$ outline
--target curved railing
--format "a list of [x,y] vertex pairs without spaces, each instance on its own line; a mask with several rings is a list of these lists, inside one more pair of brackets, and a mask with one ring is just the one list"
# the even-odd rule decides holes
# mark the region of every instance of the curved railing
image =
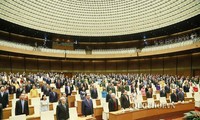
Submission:
[[52,49],[48,48],[34,47],[24,44],[11,42],[9,41],[0,40],[0,50],[5,51],[17,53],[32,55],[41,56],[55,57],[68,58],[87,58],[91,59],[100,58],[124,58],[142,56],[146,56],[153,55],[164,54],[169,53],[176,52],[193,49],[200,48],[200,37],[199,37],[197,38],[196,38],[180,42],[166,45],[154,46],[146,47],[140,50],[138,50],[135,48],[112,49],[100,49],[92,50],[91,54],[86,54],[86,52],[84,49],[68,50],[64,50]]

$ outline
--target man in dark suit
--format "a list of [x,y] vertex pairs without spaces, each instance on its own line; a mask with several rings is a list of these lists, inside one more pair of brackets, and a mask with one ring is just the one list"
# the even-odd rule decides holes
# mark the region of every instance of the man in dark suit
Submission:
[[28,93],[29,93],[32,88],[31,82],[29,80],[27,84],[25,87],[25,92]]
[[180,90],[178,94],[178,101],[182,101],[180,102],[184,101],[184,93],[182,88],[180,88]]
[[152,98],[152,93],[151,88],[148,88],[148,90],[146,94],[146,98]]
[[2,85],[1,89],[0,98],[0,103],[1,103],[3,108],[6,108],[8,105],[9,98],[8,97],[8,93],[5,92],[5,89]]
[[65,87],[65,92],[67,96],[71,95],[72,91],[72,89],[69,84],[68,82]]
[[112,91],[111,89],[106,96],[106,102],[109,102],[109,99],[111,99],[111,95]]
[[49,102],[54,103],[52,102],[57,102],[58,100],[58,94],[52,90],[49,94]]
[[109,110],[109,112],[116,111],[118,110],[118,100],[116,98],[114,93],[111,94],[111,99],[110,99],[108,104]]
[[98,92],[96,87],[94,87],[91,91],[91,98],[93,99],[97,99],[98,97]]
[[57,106],[56,110],[56,114],[57,120],[67,120],[69,117],[69,110],[68,105],[66,101],[66,98],[65,97],[61,97],[60,100],[60,102]]
[[12,82],[11,85],[9,87],[9,94],[14,94],[16,92],[16,88],[13,84]]
[[127,92],[126,89],[121,97],[121,105],[123,109],[131,107],[130,106],[130,102],[128,94],[127,96]]
[[163,86],[160,92],[160,97],[167,97],[167,94],[164,87]]
[[63,84],[59,78],[56,83],[56,88],[59,89],[63,86]]
[[24,89],[20,84],[19,87],[16,91],[16,98],[19,98],[22,93],[23,93]]
[[176,93],[176,90],[174,89],[172,94],[171,95],[171,102],[178,102],[178,97]]
[[86,97],[86,99],[82,101],[82,114],[85,116],[94,114],[93,113],[93,104],[91,99],[90,98],[90,94],[87,94]]
[[2,120],[3,116],[3,108],[1,102],[0,104],[0,120]]
[[44,89],[43,87],[43,92],[46,96],[50,96],[49,95],[51,91],[51,89],[48,83]]
[[20,95],[20,100],[16,101],[15,111],[15,115],[20,115],[24,114],[29,115],[29,112],[28,101],[25,100],[25,95],[23,94]]

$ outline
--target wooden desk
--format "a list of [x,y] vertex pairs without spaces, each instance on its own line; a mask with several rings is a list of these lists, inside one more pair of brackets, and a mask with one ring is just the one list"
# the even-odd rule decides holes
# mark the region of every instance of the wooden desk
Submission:
[[96,120],[96,118],[88,116],[86,117],[78,117],[78,120]]
[[72,91],[72,94],[70,95],[76,95],[78,93],[76,91]]
[[[94,117],[98,120],[102,120],[102,116],[103,108],[102,106],[97,106],[93,109],[94,113]],[[77,101],[77,113],[79,116],[82,115],[82,101]],[[98,102],[98,104],[99,104],[99,103]]]
[[72,96],[68,96],[67,99],[68,99],[68,103],[69,107],[74,107],[75,105],[75,96],[73,94]]
[[103,108],[104,107],[98,106],[92,110],[94,110],[94,117],[98,120],[102,120],[102,116]]
[[14,98],[14,94],[9,94],[9,100],[12,100]]
[[[28,115],[26,118],[26,120],[40,120],[40,118],[41,120],[40,115]],[[56,115],[54,113],[54,120],[56,120]]]
[[120,111],[112,112],[109,113],[109,120],[134,120],[138,119],[136,120],[152,119],[156,120],[158,119],[162,119],[167,116],[171,116],[179,114],[183,116],[183,112],[184,113],[188,111],[194,110],[194,103],[186,103],[182,104],[180,103],[175,105],[175,108],[160,108],[146,109],[131,111],[129,111],[122,113],[121,109]]
[[[10,106],[9,108],[5,108],[3,111],[3,119],[9,119],[9,118],[12,114],[12,108]],[[34,113],[34,107],[33,106],[29,106],[29,115],[33,115]]]

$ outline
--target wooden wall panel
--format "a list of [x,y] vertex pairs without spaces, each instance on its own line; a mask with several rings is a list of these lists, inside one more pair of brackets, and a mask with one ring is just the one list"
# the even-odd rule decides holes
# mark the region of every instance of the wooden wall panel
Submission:
[[37,72],[39,68],[38,67],[38,63],[37,58],[26,58],[25,61],[26,68],[25,66],[27,72],[35,72],[33,71]]
[[107,60],[106,63],[106,71],[109,72],[113,72],[111,71],[116,72],[117,68],[116,61],[114,60]]
[[62,65],[60,60],[50,60],[50,63],[51,71],[61,71],[62,67],[60,66]]
[[103,60],[99,61],[95,61],[94,64],[94,69],[97,71],[104,71],[105,73],[106,66],[105,65],[105,61]]
[[73,61],[73,67],[74,69],[73,70],[77,72],[82,71],[84,71],[84,68],[85,66],[82,60],[75,60],[77,61]]
[[193,54],[192,57],[192,69],[200,69],[200,53],[196,54]]
[[83,61],[84,67],[84,69],[87,73],[87,71],[90,72],[94,72],[94,62],[91,60],[86,60],[88,61]]
[[147,58],[149,59],[140,59],[140,73],[150,73],[151,72],[150,67],[151,69],[151,59]]
[[23,57],[11,57],[12,67],[12,71],[15,72],[13,71],[20,72],[24,72],[25,70],[25,63],[23,62],[25,62]]
[[64,72],[68,72],[68,71],[72,72],[73,70],[73,62],[69,60],[63,60],[61,64],[63,65],[61,66],[62,68],[63,73]]
[[9,56],[5,55],[0,55],[0,71],[5,71],[7,72],[11,71],[11,67],[10,60]]
[[151,73],[154,74],[163,74],[164,72],[163,66],[164,68],[163,63],[164,62],[162,57],[159,58],[152,58],[152,60],[151,65],[152,63],[151,68]]
[[128,67],[127,63],[128,65],[127,60],[120,60],[116,62],[117,70],[117,71],[122,72],[127,72],[127,67]]
[[164,57],[164,74],[166,74],[175,75],[177,71],[176,70],[176,65],[177,67],[176,63],[177,65],[176,58],[177,57]]
[[38,59],[38,65],[39,71],[50,71],[51,70],[50,65],[50,61],[47,59]]
[[140,65],[139,64],[139,60],[137,59],[132,59],[134,60],[129,60],[128,63],[128,72],[133,73],[139,73],[139,69]]
[[178,56],[177,59],[177,74],[180,75],[190,75],[191,73],[191,55],[184,55],[182,56]]

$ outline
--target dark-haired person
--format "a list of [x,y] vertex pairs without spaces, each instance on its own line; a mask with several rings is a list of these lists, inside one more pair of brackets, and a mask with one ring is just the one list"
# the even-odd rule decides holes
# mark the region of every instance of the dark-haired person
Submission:
[[171,93],[171,102],[178,102],[178,94],[177,96],[176,91],[177,90],[173,89],[173,93]]
[[91,99],[90,98],[90,94],[86,94],[86,96],[85,100],[82,101],[82,115],[86,116],[89,115],[93,115],[93,103]]
[[49,94],[49,102],[51,103],[59,101],[58,100],[58,95],[54,90],[53,92],[53,88]]
[[48,111],[49,111],[49,103],[47,99],[46,95],[42,95],[41,102],[40,100],[41,106],[41,112]]
[[21,94],[20,97],[21,98],[17,101],[16,102],[15,111],[15,115],[20,115],[24,114],[29,115],[29,112],[28,101],[25,100],[25,94]]
[[130,102],[128,94],[127,96],[127,92],[126,89],[121,97],[121,106],[124,110],[125,109],[130,107]]
[[5,87],[2,86],[1,88],[0,95],[0,103],[2,104],[2,108],[6,108],[8,105],[9,100],[8,97],[8,93],[5,92]]

